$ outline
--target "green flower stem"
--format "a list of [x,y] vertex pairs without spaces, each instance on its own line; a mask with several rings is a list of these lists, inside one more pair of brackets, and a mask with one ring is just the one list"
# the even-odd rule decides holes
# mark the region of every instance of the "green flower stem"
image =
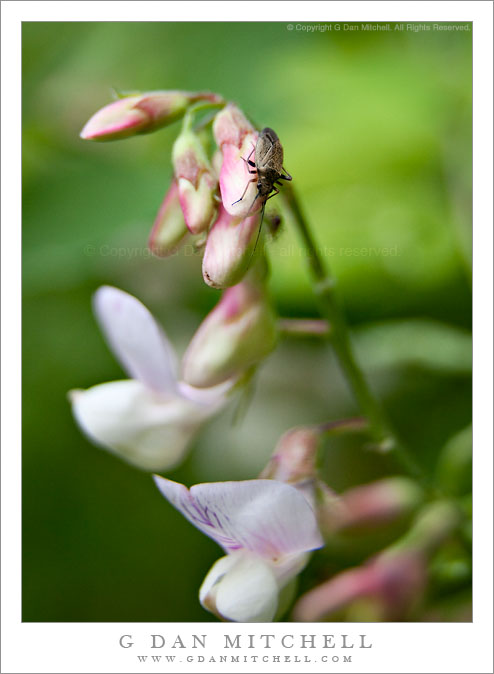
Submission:
[[187,109],[185,116],[189,115],[191,117],[198,112],[206,110],[221,109],[225,107],[226,101],[221,101],[216,102],[208,101],[200,101],[191,104]]
[[416,477],[421,477],[421,471],[406,449],[399,443],[391,430],[379,403],[370,389],[365,377],[354,356],[346,323],[335,289],[335,282],[324,265],[292,185],[287,185],[281,194],[292,215],[306,248],[310,273],[313,283],[313,288],[318,300],[321,313],[327,320],[331,328],[327,335],[332,344],[340,365],[359,407],[369,424],[369,433],[380,451],[392,454],[407,472]]
[[280,332],[283,334],[292,336],[327,337],[330,331],[330,327],[327,321],[322,319],[301,319],[285,318],[279,320],[278,325]]
[[336,435],[350,433],[358,433],[367,431],[369,427],[368,421],[363,417],[355,417],[353,418],[343,419],[324,423],[319,425],[317,428],[326,435]]

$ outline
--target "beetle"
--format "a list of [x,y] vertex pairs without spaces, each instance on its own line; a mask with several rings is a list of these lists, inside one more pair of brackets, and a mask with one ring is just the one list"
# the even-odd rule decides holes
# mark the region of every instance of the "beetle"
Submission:
[[[283,148],[279,139],[275,131],[266,126],[260,133],[256,144],[246,159],[242,157],[250,174],[256,174],[256,177],[249,180],[242,195],[233,205],[243,200],[248,188],[251,183],[257,182],[257,194],[249,210],[250,211],[258,198],[265,198],[263,206],[268,199],[280,192],[276,185],[281,185],[281,180],[291,181],[292,177],[283,167]],[[254,152],[254,162],[250,158]],[[275,193],[271,194],[274,189]]]

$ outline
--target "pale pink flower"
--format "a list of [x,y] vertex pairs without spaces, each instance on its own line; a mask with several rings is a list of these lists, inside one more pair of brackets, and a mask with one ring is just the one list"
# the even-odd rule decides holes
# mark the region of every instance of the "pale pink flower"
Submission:
[[152,471],[168,469],[178,464],[185,454],[188,445],[201,426],[226,404],[231,382],[225,382],[216,387],[200,390],[178,380],[178,368],[175,354],[163,331],[147,309],[134,297],[116,288],[103,286],[94,295],[94,311],[110,347],[131,379],[101,384],[83,391],[71,391],[71,397],[74,415],[83,432],[96,444],[112,451],[139,468]]
[[306,565],[309,551],[322,547],[323,543],[312,508],[303,496],[294,487],[271,480],[256,480],[199,484],[188,489],[182,485],[155,475],[155,481],[162,494],[196,527],[218,543],[227,554],[213,565],[200,588],[199,596],[202,605],[223,619],[236,622],[260,622],[273,620],[278,609],[280,593]]

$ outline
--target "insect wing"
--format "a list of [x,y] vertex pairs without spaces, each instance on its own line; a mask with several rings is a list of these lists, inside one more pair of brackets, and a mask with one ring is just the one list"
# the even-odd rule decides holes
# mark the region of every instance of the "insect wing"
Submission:
[[283,148],[276,133],[271,128],[264,128],[259,135],[255,150],[255,164],[259,172],[268,169],[274,170],[278,173],[281,173],[283,161]]

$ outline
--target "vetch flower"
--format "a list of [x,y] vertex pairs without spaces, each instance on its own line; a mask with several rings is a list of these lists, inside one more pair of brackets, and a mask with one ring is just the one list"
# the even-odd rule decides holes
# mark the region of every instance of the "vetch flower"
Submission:
[[163,91],[152,91],[123,97],[107,105],[95,113],[85,125],[80,135],[84,140],[104,141],[117,140],[139,134],[152,132],[164,126],[173,122],[183,116],[189,105],[197,101],[205,100],[214,103],[221,103],[222,99],[218,95],[205,92]]
[[261,201],[255,202],[257,191],[256,182],[251,182],[248,187],[242,200],[238,201],[241,197],[247,185],[253,178],[253,174],[249,173],[248,167],[245,161],[255,148],[258,137],[258,133],[239,108],[230,103],[216,115],[213,127],[213,131],[216,142],[223,155],[219,181],[222,200],[224,209],[231,215],[242,219],[260,210],[262,205]]
[[107,341],[120,363],[132,379],[101,384],[82,391],[71,391],[74,416],[82,430],[94,443],[114,452],[132,464],[144,470],[155,471],[171,468],[181,460],[189,443],[202,424],[225,405],[231,382],[225,382],[213,388],[199,390],[178,380],[176,356],[163,331],[146,308],[134,297],[113,287],[103,286],[94,295],[94,310]]
[[165,257],[174,254],[189,233],[184,218],[179,199],[178,183],[174,179],[161,205],[153,225],[149,240],[149,247],[154,254],[161,257]]
[[200,139],[192,128],[192,120],[189,114],[184,120],[182,131],[174,143],[172,155],[175,177],[178,184],[179,198],[187,227],[194,234],[198,234],[208,229],[216,212],[215,194],[217,189],[217,178]]
[[303,568],[307,562],[309,552],[323,545],[313,510],[302,494],[289,485],[272,480],[257,480],[198,484],[188,489],[182,485],[155,475],[155,481],[162,494],[195,526],[218,543],[227,554],[213,565],[200,588],[199,596],[202,605],[224,620],[239,622],[261,622],[274,620],[279,604],[279,594]]
[[191,341],[183,359],[183,380],[194,386],[200,388],[215,386],[226,379],[237,377],[267,356],[275,348],[277,337],[277,322],[264,285],[256,277],[257,270],[254,270],[239,284],[225,291],[220,301],[201,324]]

